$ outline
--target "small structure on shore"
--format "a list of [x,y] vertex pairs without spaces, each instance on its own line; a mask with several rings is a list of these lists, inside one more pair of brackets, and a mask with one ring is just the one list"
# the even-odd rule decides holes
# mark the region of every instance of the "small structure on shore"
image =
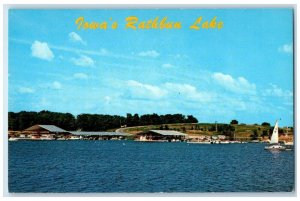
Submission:
[[187,141],[192,143],[195,142],[203,142],[207,143],[211,142],[211,136],[205,135],[190,135],[187,137]]
[[129,135],[125,133],[115,132],[107,132],[89,131],[70,131],[70,132],[72,135],[71,139],[80,139],[97,140],[120,140],[125,138],[125,137]]
[[46,140],[52,140],[57,138],[64,137],[66,138],[66,136],[70,135],[68,131],[65,130],[54,125],[34,125],[24,130],[22,133],[25,137],[29,139]]
[[135,140],[137,141],[148,142],[165,142],[180,141],[184,141],[186,138],[187,136],[188,135],[177,131],[171,130],[150,130],[148,131],[141,132],[136,135],[137,138]]

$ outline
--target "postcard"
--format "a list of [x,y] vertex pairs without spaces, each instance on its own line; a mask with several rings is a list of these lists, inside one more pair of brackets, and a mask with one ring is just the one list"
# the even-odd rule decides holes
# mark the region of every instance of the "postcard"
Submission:
[[226,7],[184,8],[177,7],[150,8],[94,8],[9,8],[7,12],[8,28],[8,64],[7,68],[8,90],[8,127],[7,132],[8,160],[8,190],[10,194],[27,193],[198,193],[250,193],[273,192],[295,193],[294,110],[294,6],[233,8]]

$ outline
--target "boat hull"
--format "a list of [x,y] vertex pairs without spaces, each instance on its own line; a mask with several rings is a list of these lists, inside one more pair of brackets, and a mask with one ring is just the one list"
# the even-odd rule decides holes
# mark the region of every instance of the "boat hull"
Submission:
[[266,150],[277,150],[281,151],[282,149],[282,151],[286,150],[286,147],[285,146],[277,145],[268,145],[270,146],[266,146],[265,149]]
[[133,140],[136,142],[168,142],[168,140]]
[[191,141],[186,143],[190,144],[212,144],[212,142],[193,142],[192,143]]

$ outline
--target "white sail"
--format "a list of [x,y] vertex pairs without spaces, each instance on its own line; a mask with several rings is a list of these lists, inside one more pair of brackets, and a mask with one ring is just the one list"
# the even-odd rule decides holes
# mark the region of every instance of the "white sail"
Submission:
[[275,124],[271,138],[271,139],[270,143],[273,144],[278,143],[278,119]]

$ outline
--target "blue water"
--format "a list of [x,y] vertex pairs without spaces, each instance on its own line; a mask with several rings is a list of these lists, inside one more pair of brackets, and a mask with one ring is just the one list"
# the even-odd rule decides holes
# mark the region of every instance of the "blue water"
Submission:
[[209,145],[178,143],[146,143],[130,141],[18,141],[9,143],[9,192],[16,192],[289,192],[294,190],[294,151],[277,152],[273,153],[265,150],[263,144],[222,144]]

